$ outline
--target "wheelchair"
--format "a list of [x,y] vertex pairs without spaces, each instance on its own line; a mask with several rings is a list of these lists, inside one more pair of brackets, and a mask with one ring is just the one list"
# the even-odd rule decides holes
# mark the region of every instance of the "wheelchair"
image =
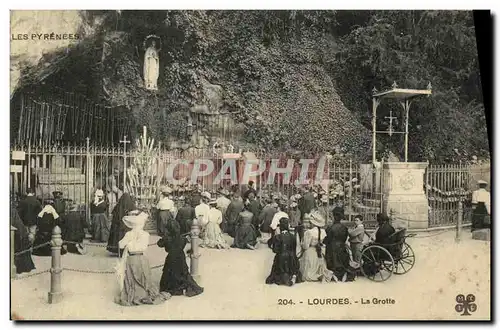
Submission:
[[415,234],[407,234],[405,229],[399,229],[387,238],[388,243],[381,244],[379,243],[369,243],[362,249],[361,256],[360,269],[362,274],[371,281],[378,282],[383,282],[389,279],[393,274],[398,275],[406,274],[412,269],[415,263],[415,255],[413,250],[410,245],[406,242],[406,238],[415,236]]

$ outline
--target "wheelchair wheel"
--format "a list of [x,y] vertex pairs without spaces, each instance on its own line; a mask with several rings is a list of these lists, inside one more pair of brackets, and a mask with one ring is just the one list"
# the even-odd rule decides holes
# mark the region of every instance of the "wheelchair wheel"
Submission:
[[394,274],[399,275],[405,274],[410,271],[413,267],[415,263],[415,255],[413,250],[410,245],[405,242],[404,241],[402,248],[401,254],[399,259],[395,260],[395,265]]
[[362,250],[361,256],[361,271],[364,276],[370,280],[376,282],[383,282],[390,278],[393,272],[394,268],[394,261],[391,255],[388,250],[380,246],[376,245],[371,245]]

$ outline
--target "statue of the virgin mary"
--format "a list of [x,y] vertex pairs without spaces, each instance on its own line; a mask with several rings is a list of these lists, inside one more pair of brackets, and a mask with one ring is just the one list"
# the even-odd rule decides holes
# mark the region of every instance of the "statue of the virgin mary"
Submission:
[[157,85],[157,81],[159,76],[159,49],[157,49],[157,45],[155,40],[150,37],[157,37],[155,36],[148,36],[145,41],[145,45],[150,38],[152,39],[150,46],[146,48],[144,59],[144,81],[146,89],[152,90],[156,90],[158,89]]

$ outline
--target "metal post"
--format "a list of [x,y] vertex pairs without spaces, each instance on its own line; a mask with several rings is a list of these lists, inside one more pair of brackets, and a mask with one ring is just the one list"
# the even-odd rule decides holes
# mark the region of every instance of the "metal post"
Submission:
[[10,243],[11,249],[11,272],[10,277],[15,279],[17,272],[14,260],[15,249],[14,248],[15,231],[18,229],[13,226],[11,226],[10,233],[10,239],[11,245]]
[[198,224],[198,219],[194,219],[191,228],[191,244],[190,267],[190,274],[197,283],[200,279],[199,270],[199,256],[200,258],[199,246],[200,242],[199,241],[200,228]]
[[86,183],[85,200],[85,204],[86,210],[85,208],[86,223],[89,224],[90,222],[90,200],[91,192],[90,177],[91,173],[90,172],[91,168],[90,163],[90,139],[88,136],[86,139],[86,179],[85,177]]
[[403,104],[403,106],[405,113],[405,162],[408,162],[408,144],[409,130],[408,126],[409,122],[409,110],[410,104],[408,100],[405,100]]
[[372,163],[376,163],[376,115],[377,109],[379,102],[375,97],[373,97],[372,102]]
[[61,230],[59,226],[55,226],[52,232],[51,249],[52,247],[52,259],[50,273],[51,271],[51,286],[50,291],[48,294],[48,302],[51,304],[57,303],[62,300],[61,279],[62,268],[61,267],[61,249],[63,241],[61,237]]
[[458,206],[457,226],[457,228],[455,241],[460,243],[461,237],[462,226],[463,214],[463,208],[462,201],[459,201]]

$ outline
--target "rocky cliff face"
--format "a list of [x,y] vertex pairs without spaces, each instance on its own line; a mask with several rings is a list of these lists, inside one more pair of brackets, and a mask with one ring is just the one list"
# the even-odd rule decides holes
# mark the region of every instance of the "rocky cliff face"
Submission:
[[[77,41],[29,42],[12,41],[11,68],[11,92],[27,82],[37,84],[42,80],[60,89],[75,88],[68,81],[81,79],[82,90],[97,101],[115,107],[124,107],[133,114],[134,124],[139,128],[145,125],[153,136],[158,137],[172,148],[206,148],[223,141],[238,148],[293,150],[315,152],[357,153],[362,159],[370,144],[368,132],[343,104],[334,87],[332,79],[316,59],[308,60],[309,52],[317,57],[317,51],[307,48],[300,50],[300,43],[288,48],[308,53],[298,62],[287,57],[288,49],[282,45],[267,47],[252,47],[259,39],[255,35],[235,58],[235,64],[228,64],[216,59],[223,55],[218,52],[233,41],[217,34],[221,27],[204,16],[193,21],[194,27],[181,22],[191,13],[165,14],[170,20],[163,20],[162,12],[154,12],[152,17],[141,18],[142,13],[122,18],[123,13],[111,11],[98,14],[87,12],[13,12],[12,34],[35,31],[49,31],[81,34],[82,39]],[[142,73],[144,51],[142,43],[145,36],[152,33],[159,35],[164,41],[160,54],[159,91],[149,91],[144,88]]]

